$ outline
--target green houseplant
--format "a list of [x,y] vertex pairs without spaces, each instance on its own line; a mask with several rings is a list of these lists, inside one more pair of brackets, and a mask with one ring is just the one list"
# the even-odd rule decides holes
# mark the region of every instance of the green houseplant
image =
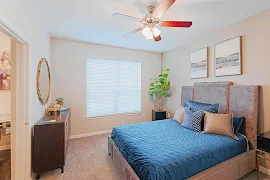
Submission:
[[149,86],[149,93],[155,100],[158,99],[158,111],[161,111],[161,105],[162,97],[167,97],[167,94],[170,89],[171,85],[170,81],[168,79],[168,74],[170,70],[169,68],[162,70],[162,74],[161,74],[156,77],[150,80],[152,80],[152,81]]

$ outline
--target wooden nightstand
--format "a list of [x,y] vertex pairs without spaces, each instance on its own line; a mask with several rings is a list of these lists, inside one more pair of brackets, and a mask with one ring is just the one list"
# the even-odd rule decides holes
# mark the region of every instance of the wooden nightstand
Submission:
[[161,120],[166,119],[166,111],[162,111],[152,110],[152,121]]
[[257,153],[256,151],[257,157],[257,172],[258,176],[257,179],[259,180],[260,178],[259,165],[260,167],[260,158],[264,159],[268,161],[270,161],[270,131],[265,133],[264,133],[257,136]]

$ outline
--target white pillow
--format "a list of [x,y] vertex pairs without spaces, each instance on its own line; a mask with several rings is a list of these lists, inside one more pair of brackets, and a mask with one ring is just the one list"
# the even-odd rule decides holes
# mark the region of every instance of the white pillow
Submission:
[[182,124],[184,116],[185,108],[182,106],[180,106],[176,111],[174,115],[173,119],[177,121],[181,124]]

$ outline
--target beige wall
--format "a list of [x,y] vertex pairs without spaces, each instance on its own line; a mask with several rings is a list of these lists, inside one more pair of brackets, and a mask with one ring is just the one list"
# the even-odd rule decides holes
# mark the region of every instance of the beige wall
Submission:
[[[73,135],[83,134],[96,132],[110,130],[115,126],[146,121],[151,121],[151,111],[153,108],[153,104],[150,99],[148,93],[148,86],[154,74],[159,74],[161,70],[161,54],[133,50],[113,47],[79,42],[59,39],[52,39],[52,64],[53,68],[52,73],[52,100],[56,99],[59,95],[65,97],[65,105],[69,106],[72,110],[71,133]],[[94,58],[114,60],[123,60],[135,62],[141,62],[142,66],[142,108],[143,114],[139,115],[118,116],[107,118],[89,119],[85,119],[86,113],[86,57],[90,58]]]
[[[30,70],[29,74],[30,86],[30,94],[29,101],[30,109],[29,111],[30,115],[29,119],[30,125],[25,127],[30,132],[29,126],[32,127],[44,114],[44,106],[41,105],[38,100],[36,90],[36,72],[38,64],[39,59],[43,57],[50,59],[50,46],[51,44],[50,39],[50,35],[44,24],[42,20],[44,16],[40,11],[37,11],[39,1],[31,0],[0,0],[0,19],[6,24],[10,27],[24,39],[28,42],[30,47],[29,51],[30,65],[29,63]],[[22,165],[27,169],[26,173],[28,177],[27,179],[31,179],[32,174],[31,169],[31,144],[27,144],[26,156],[22,156],[26,158],[26,164]],[[31,139],[31,134],[28,133],[28,143]],[[24,141],[20,143],[25,143]]]
[[31,126],[37,122],[44,114],[44,108],[39,102],[37,97],[36,88],[36,73],[38,62],[42,57],[47,57],[50,61],[50,35],[47,30],[44,26],[42,19],[44,15],[35,10],[38,8],[38,2],[33,0],[22,1],[14,0],[4,1],[6,0],[0,0],[0,19],[6,23],[9,26],[24,39],[29,43],[30,47],[30,72],[29,76],[30,80],[30,124]]
[[[0,117],[3,116],[9,116],[10,114],[10,110],[11,92],[8,90],[0,90]],[[11,39],[7,36],[4,34],[0,32],[0,52],[4,50],[10,52],[11,50]]]
[[[171,68],[170,77],[173,85],[172,90],[172,96],[163,102],[163,107],[173,114],[180,104],[181,87],[185,85],[192,85],[196,82],[228,81],[232,81],[235,84],[258,85],[262,85],[262,91],[261,95],[262,99],[259,109],[259,132],[270,131],[270,113],[269,109],[270,105],[270,9],[264,12],[237,23],[231,25],[201,38],[184,46],[175,49],[163,54],[162,57],[162,68]],[[213,44],[239,35],[243,36],[242,44],[243,48],[243,75],[222,77],[214,77],[214,51]],[[209,52],[209,78],[197,79],[190,79],[190,52],[199,48],[209,46]]]

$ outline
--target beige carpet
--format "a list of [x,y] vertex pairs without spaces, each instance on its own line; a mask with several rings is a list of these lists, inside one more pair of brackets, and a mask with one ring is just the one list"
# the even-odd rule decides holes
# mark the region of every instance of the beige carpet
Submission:
[[115,169],[113,169],[113,165],[111,160],[107,152],[107,137],[110,135],[102,135],[89,137],[85,138],[75,139],[69,141],[69,146],[67,155],[66,164],[64,168],[64,173],[61,174],[60,169],[55,170],[42,174],[41,175],[41,179],[48,180],[115,180],[114,175]]
[[[102,135],[83,138],[70,140],[69,143],[69,147],[67,155],[66,165],[65,167],[65,171],[62,175],[60,169],[48,172],[41,175],[41,180],[122,180],[117,177],[116,170],[113,165],[111,159],[108,155],[107,150],[107,138],[109,134],[105,135]],[[249,174],[240,180],[257,180],[256,172],[254,171]],[[262,173],[261,179],[265,179],[268,177]]]

